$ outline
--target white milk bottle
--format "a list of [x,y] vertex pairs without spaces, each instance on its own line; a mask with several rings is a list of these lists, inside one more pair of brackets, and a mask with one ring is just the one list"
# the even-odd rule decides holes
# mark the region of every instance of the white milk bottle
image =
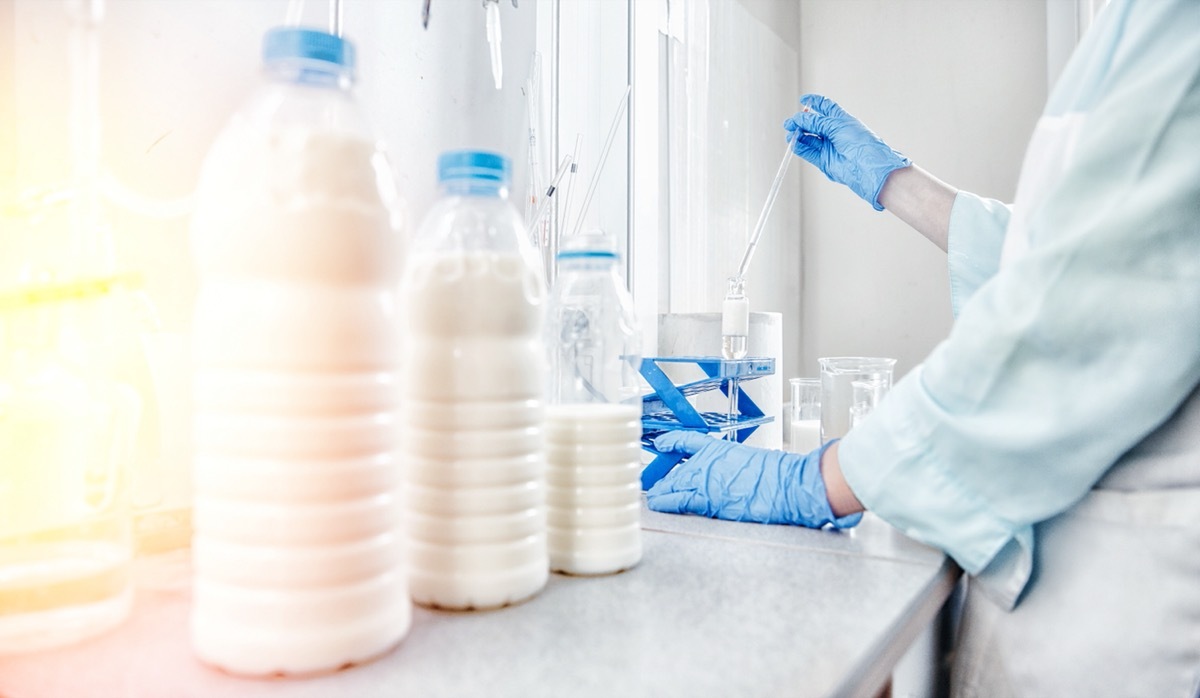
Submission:
[[191,237],[201,279],[194,329],[195,430],[194,587],[191,627],[194,650],[203,661],[240,675],[301,674],[328,671],[381,654],[406,636],[412,616],[403,563],[398,496],[396,373],[400,355],[394,293],[400,266],[399,236],[393,217],[395,190],[388,166],[350,92],[354,65],[353,44],[325,32],[296,28],[269,30],[264,41],[265,84],[220,135],[203,165]]
[[556,260],[560,270],[548,304],[547,341],[551,368],[546,422],[548,547],[551,570],[572,574],[589,575],[612,573],[632,567],[641,559],[640,513],[641,503],[641,406],[639,387],[640,342],[631,298],[617,272],[617,257],[611,237],[593,233],[566,238]]
[[497,154],[470,150],[443,153],[437,164],[442,197],[426,217],[409,253],[401,294],[407,345],[401,377],[403,438],[410,586],[413,599],[420,604],[453,609],[491,609],[536,595],[547,581],[542,439],[542,394],[545,366],[542,334],[545,289],[539,261],[524,232],[523,223],[508,199],[509,159]]

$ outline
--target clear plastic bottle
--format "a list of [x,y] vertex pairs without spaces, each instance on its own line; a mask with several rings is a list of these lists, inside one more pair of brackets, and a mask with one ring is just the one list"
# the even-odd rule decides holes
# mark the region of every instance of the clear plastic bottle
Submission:
[[542,435],[545,359],[542,337],[545,291],[540,261],[525,235],[523,222],[508,199],[509,159],[494,153],[468,150],[444,153],[437,162],[442,197],[430,211],[412,245],[400,294],[407,342],[400,386],[403,394],[403,454],[406,477],[406,506],[411,594],[418,604],[457,609],[497,607],[529,598],[543,588],[548,578],[546,545]]
[[566,238],[557,258],[559,270],[548,306],[547,342],[551,369],[546,424],[548,541],[551,570],[572,574],[591,575],[617,572],[634,566],[643,556],[640,532],[641,414],[639,385],[640,339],[631,298],[617,272],[617,257],[611,237],[595,233]]
[[324,32],[295,28],[269,30],[264,41],[265,83],[219,136],[203,166],[191,239],[201,281],[194,324],[195,420],[193,646],[200,659],[237,674],[306,674],[332,670],[382,654],[406,636],[411,619],[399,524],[395,378],[400,354],[394,302],[402,251],[394,214],[395,187],[386,161],[352,95],[354,55],[350,42]]

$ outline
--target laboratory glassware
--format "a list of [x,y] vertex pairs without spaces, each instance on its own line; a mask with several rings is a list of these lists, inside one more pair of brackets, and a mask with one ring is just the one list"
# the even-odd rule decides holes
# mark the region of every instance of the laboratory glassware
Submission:
[[727,292],[722,304],[722,357],[726,359],[740,359],[746,356],[748,349],[749,319],[749,302],[745,294],[744,280],[738,278],[729,278]]
[[612,121],[595,170],[590,181],[589,186],[582,204],[573,233],[578,234],[582,230],[586,216],[599,181],[599,179],[627,108],[632,86],[627,86]]
[[639,386],[640,340],[632,299],[617,271],[618,258],[614,237],[597,232],[567,237],[558,256],[559,271],[548,302],[546,342],[550,366],[546,423],[548,545],[550,568],[554,571],[584,575],[614,573],[634,566],[642,557],[640,529],[641,403]]
[[798,453],[807,453],[820,446],[821,383],[820,378],[799,377],[790,379],[791,401],[789,410],[790,428],[789,450]]
[[786,144],[785,152],[758,218],[748,244],[738,268],[736,278],[740,280],[744,279],[749,267],[750,262],[756,250],[767,220],[772,210],[783,180],[794,156],[790,139]]
[[850,429],[851,408],[853,403],[853,383],[857,381],[872,381],[877,384],[874,389],[884,392],[891,388],[895,359],[876,357],[828,357],[819,359],[821,378],[821,444],[845,435]]
[[94,253],[110,245],[108,230],[80,227],[91,215],[78,210],[84,204],[79,191],[65,188],[29,194],[0,204],[0,332],[0,654],[35,651],[72,643],[104,632],[126,619],[132,604],[131,570],[133,543],[128,486],[141,405],[136,391],[117,378],[116,369],[128,318],[123,276],[112,273],[111,259]]
[[395,387],[400,348],[394,305],[401,255],[391,171],[354,96],[354,47],[349,41],[322,31],[287,27],[268,30],[263,42],[264,82],[220,134],[203,165],[190,237],[201,280],[194,321],[195,437],[192,648],[203,661],[240,675],[309,674],[361,662],[385,652],[405,637],[411,622],[397,509],[397,397]]
[[788,141],[783,158],[779,166],[735,276],[728,279],[728,286],[722,307],[722,356],[727,359],[739,359],[745,357],[749,322],[749,303],[745,293],[745,278],[750,262],[757,247],[767,220],[772,210],[783,180],[793,157],[791,142]]
[[852,395],[850,411],[850,429],[855,428],[873,411],[889,388],[891,381],[886,382],[880,377],[876,376],[868,379],[853,381],[851,385]]
[[441,197],[425,218],[411,246],[401,290],[401,310],[407,343],[399,387],[403,395],[401,420],[411,594],[418,604],[455,609],[494,608],[531,597],[543,588],[548,577],[545,519],[543,421],[546,362],[543,335],[546,290],[540,263],[521,218],[507,197],[511,171],[509,158],[487,151],[462,150],[443,153],[437,162]]

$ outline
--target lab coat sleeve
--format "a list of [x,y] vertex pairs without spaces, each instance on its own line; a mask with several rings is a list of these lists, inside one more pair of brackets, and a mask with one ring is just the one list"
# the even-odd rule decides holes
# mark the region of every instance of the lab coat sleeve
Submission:
[[971,193],[960,191],[956,196],[951,211],[947,254],[949,271],[951,304],[954,317],[958,316],[963,306],[979,287],[997,272],[1005,233],[1011,214],[1011,208],[998,200],[983,198]]
[[839,455],[846,481],[865,506],[911,536],[946,550],[970,574],[980,574],[993,561],[1014,571],[1001,602],[1013,606],[1031,574],[1035,524],[1067,510],[1082,497],[1123,454],[1166,420],[1200,380],[1200,49],[1193,35],[1168,34],[1191,29],[1175,27],[1147,39],[1144,60],[1118,66],[1080,130],[1072,161],[1030,215],[1030,252],[984,281],[965,304],[949,336],[881,402],[877,410],[842,440]]

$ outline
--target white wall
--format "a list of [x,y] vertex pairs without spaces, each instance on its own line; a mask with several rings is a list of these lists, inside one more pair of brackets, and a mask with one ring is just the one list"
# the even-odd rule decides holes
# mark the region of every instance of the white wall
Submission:
[[[955,187],[1011,201],[1024,148],[1045,100],[1047,75],[1045,0],[802,0],[800,77],[803,91],[827,94],[875,130],[886,142]],[[804,332],[802,358],[806,373],[815,374],[817,357],[835,355],[884,355],[898,358],[898,376],[920,362],[949,329],[951,322],[945,255],[887,213],[877,213],[843,187],[831,183],[814,167],[803,167]]]

